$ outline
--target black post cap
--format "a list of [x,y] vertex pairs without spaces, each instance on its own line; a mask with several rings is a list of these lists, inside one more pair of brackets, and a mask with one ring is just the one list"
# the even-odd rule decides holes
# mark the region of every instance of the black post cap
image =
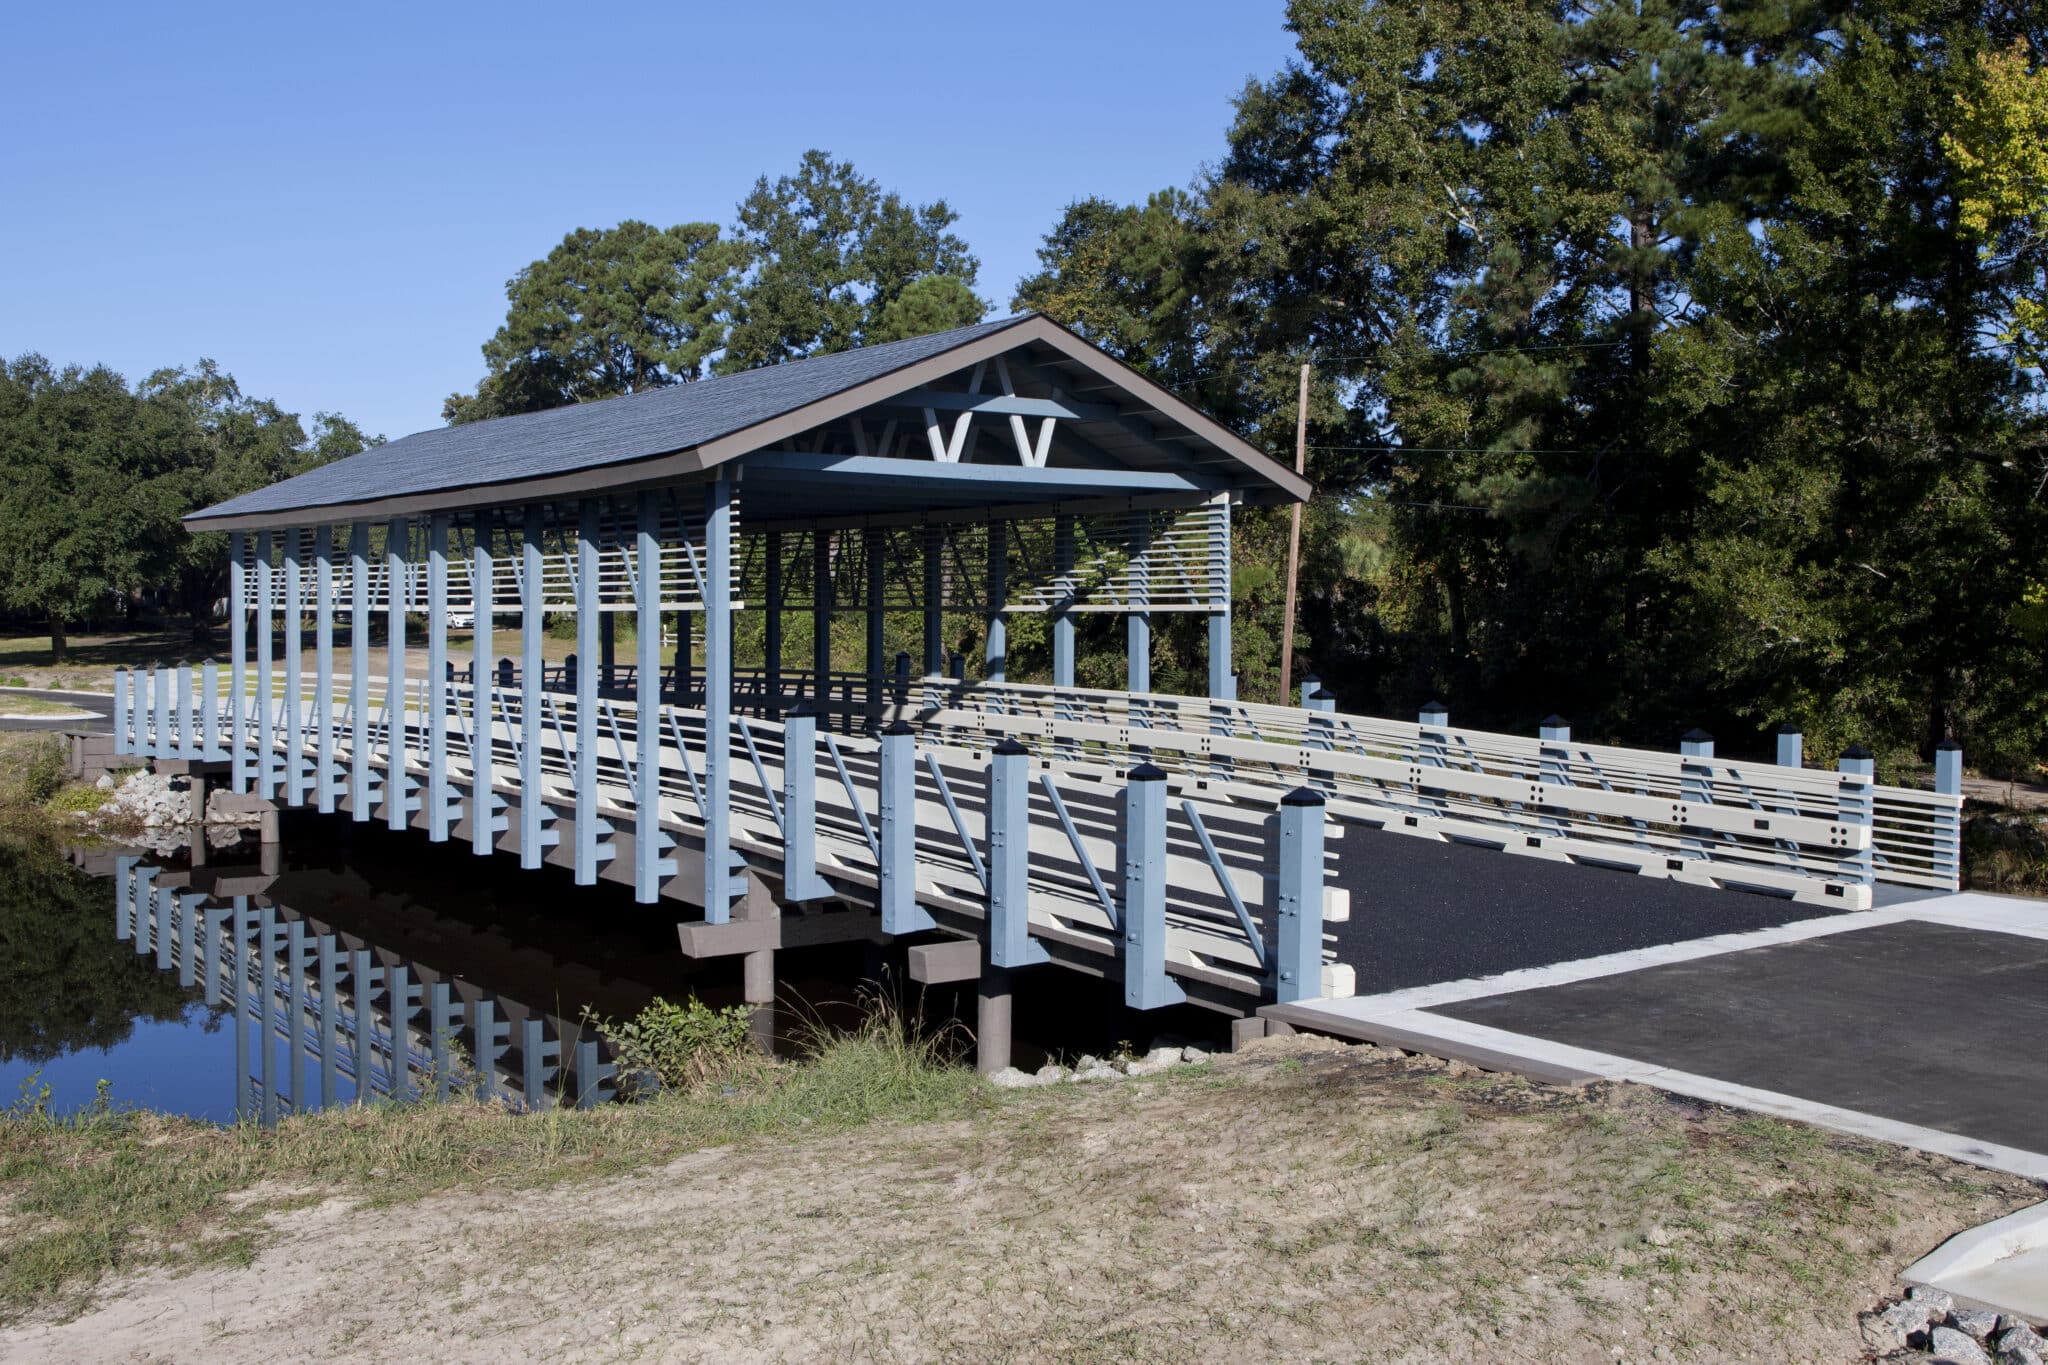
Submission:
[[1691,743],[1713,743],[1713,736],[1700,727],[1695,727],[1681,736],[1682,742]]
[[1329,691],[1325,688],[1320,688],[1312,695],[1311,700],[1320,701],[1335,701],[1334,694]]
[[912,735],[916,732],[907,722],[899,718],[882,731],[883,736],[903,736]]
[[1030,751],[1016,737],[1005,735],[991,752],[996,756],[1005,757],[1028,756]]
[[1142,762],[1128,771],[1127,778],[1133,782],[1150,782],[1166,780],[1167,775],[1163,770],[1148,762]]
[[1311,806],[1319,807],[1325,804],[1325,798],[1321,792],[1306,786],[1299,786],[1285,793],[1279,801],[1282,806],[1302,807]]
[[1841,754],[1841,758],[1855,760],[1866,760],[1871,759],[1875,756],[1870,749],[1860,742],[1853,744]]
[[1936,746],[1936,752],[1960,752],[1963,746],[1953,740],[1946,740]]
[[1554,713],[1542,721],[1540,725],[1545,728],[1569,728],[1570,723],[1568,719],[1558,714]]
[[1779,724],[1775,729],[1774,733],[1781,735],[1801,735],[1803,732],[1798,724],[1788,720]]

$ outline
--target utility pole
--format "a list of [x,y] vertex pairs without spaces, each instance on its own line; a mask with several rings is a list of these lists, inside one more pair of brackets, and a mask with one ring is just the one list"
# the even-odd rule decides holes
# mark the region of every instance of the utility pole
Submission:
[[[1292,705],[1292,657],[1297,599],[1297,587],[1303,504],[1297,503],[1291,507],[1289,544],[1287,560],[1284,615],[1281,642],[1279,705]],[[1307,416],[1311,365],[1305,362],[1301,368],[1297,420],[1295,473],[1305,475]]]

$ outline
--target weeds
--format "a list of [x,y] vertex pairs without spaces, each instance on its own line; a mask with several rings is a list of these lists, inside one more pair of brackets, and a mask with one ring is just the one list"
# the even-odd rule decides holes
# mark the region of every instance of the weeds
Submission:
[[620,1087],[629,1095],[649,1094],[657,1090],[690,1090],[731,1083],[757,1067],[761,1059],[751,1046],[752,1011],[742,1007],[711,1008],[693,996],[680,1005],[658,996],[631,1018],[621,1023],[585,1010],[581,1020],[603,1034],[612,1045]]

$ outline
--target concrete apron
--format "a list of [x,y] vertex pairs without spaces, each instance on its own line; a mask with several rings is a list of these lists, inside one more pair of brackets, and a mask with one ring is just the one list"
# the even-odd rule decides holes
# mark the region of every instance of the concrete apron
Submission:
[[1302,1028],[1460,1060],[1553,1083],[1581,1084],[1594,1079],[1631,1081],[1693,1098],[1881,1140],[2035,1180],[2048,1181],[2048,1152],[2006,1145],[1644,1060],[1460,1019],[1435,1011],[1470,1002],[1857,930],[1912,920],[2048,941],[2048,904],[2019,898],[1962,893],[1880,909],[1792,923],[1748,933],[1723,935],[1499,975],[1342,1000],[1320,999],[1261,1008],[1261,1015]]
[[1958,1234],[1906,1269],[1901,1278],[1909,1285],[1927,1285],[1950,1295],[1957,1303],[2027,1319],[2038,1325],[2048,1321],[2048,1202],[2024,1209]]

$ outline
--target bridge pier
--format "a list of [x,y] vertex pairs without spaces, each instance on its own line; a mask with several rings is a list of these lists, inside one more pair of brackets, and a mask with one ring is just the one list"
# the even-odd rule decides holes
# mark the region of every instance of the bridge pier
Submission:
[[987,1075],[1010,1067],[1012,1054],[1013,984],[1011,970],[991,964],[984,967],[979,978],[977,996],[976,1063],[978,1072]]

